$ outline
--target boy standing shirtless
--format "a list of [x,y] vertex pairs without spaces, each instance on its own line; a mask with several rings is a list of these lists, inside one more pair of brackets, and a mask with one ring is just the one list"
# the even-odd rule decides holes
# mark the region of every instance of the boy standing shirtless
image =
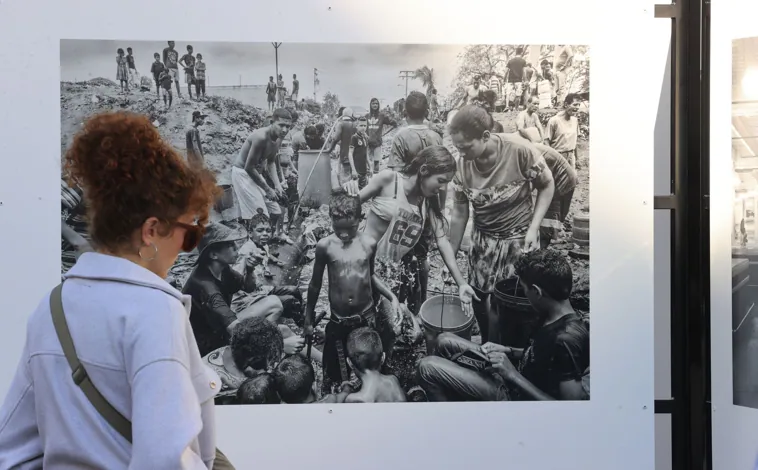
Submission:
[[187,90],[189,95],[189,99],[192,100],[193,98],[192,92],[192,88],[195,84],[195,64],[196,60],[193,54],[193,46],[189,45],[187,47],[187,53],[179,60],[179,64],[184,68],[185,74],[185,82],[187,85]]
[[368,327],[363,327],[355,330],[350,333],[347,340],[347,351],[348,363],[355,371],[361,382],[361,389],[346,396],[345,403],[371,403],[406,402],[406,396],[397,378],[393,375],[384,375],[379,371],[385,358],[382,346],[381,338],[378,332]]
[[324,376],[322,391],[324,395],[330,393],[333,385],[350,380],[350,369],[347,362],[346,347],[347,337],[354,329],[365,326],[371,326],[381,333],[383,344],[391,344],[394,336],[387,307],[379,309],[374,299],[374,291],[378,292],[392,303],[391,312],[396,315],[400,302],[379,277],[374,274],[374,259],[377,245],[375,240],[358,230],[362,214],[359,199],[339,192],[331,197],[330,212],[334,233],[320,240],[316,247],[313,274],[308,291],[304,331],[305,338],[312,333],[314,313],[321,289],[324,270],[328,271],[329,298],[331,314],[326,328],[323,354]]

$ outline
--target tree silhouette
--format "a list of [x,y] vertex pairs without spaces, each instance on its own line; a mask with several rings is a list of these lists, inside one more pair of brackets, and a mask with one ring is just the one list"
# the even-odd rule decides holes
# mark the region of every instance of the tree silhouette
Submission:
[[421,81],[423,86],[426,88],[426,93],[427,97],[431,96],[432,89],[436,88],[435,84],[435,80],[436,76],[434,73],[434,69],[425,65],[415,70],[413,78]]
[[459,54],[458,58],[460,65],[456,77],[453,84],[465,86],[471,82],[474,75],[495,75],[502,80],[505,76],[506,66],[509,60],[515,56],[516,48],[520,47],[527,51],[528,45],[471,45],[466,47],[463,53]]
[[323,96],[322,112],[332,117],[336,115],[341,105],[338,95],[328,90]]

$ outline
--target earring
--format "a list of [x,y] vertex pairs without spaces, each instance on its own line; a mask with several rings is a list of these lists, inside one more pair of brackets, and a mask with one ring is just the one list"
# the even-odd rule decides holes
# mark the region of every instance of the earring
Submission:
[[141,247],[138,251],[140,258],[144,261],[151,261],[155,259],[158,253],[158,250],[156,245],[152,243],[148,244],[150,245],[146,245],[152,247],[154,251],[153,256],[149,258],[145,258],[142,254],[141,251]]

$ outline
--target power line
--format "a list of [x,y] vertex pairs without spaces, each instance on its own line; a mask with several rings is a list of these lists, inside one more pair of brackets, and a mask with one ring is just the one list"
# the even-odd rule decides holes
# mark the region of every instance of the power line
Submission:
[[275,50],[276,72],[276,74],[275,79],[278,80],[278,74],[279,76],[278,69],[278,49],[281,45],[282,43],[281,42],[275,43],[277,42],[273,42],[271,43]]
[[400,78],[404,78],[405,80],[405,96],[407,99],[408,91],[408,81],[409,79],[413,79],[415,75],[415,71],[411,71],[403,70],[404,71],[400,71]]

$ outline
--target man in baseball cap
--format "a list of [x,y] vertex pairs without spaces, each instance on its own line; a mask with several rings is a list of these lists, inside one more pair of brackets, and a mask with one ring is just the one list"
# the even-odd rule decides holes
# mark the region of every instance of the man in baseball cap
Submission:
[[192,113],[192,124],[186,134],[186,141],[187,157],[188,163],[192,166],[204,166],[204,155],[201,142],[201,136],[199,131],[199,127],[202,126],[207,115],[203,114],[198,110],[197,110]]

